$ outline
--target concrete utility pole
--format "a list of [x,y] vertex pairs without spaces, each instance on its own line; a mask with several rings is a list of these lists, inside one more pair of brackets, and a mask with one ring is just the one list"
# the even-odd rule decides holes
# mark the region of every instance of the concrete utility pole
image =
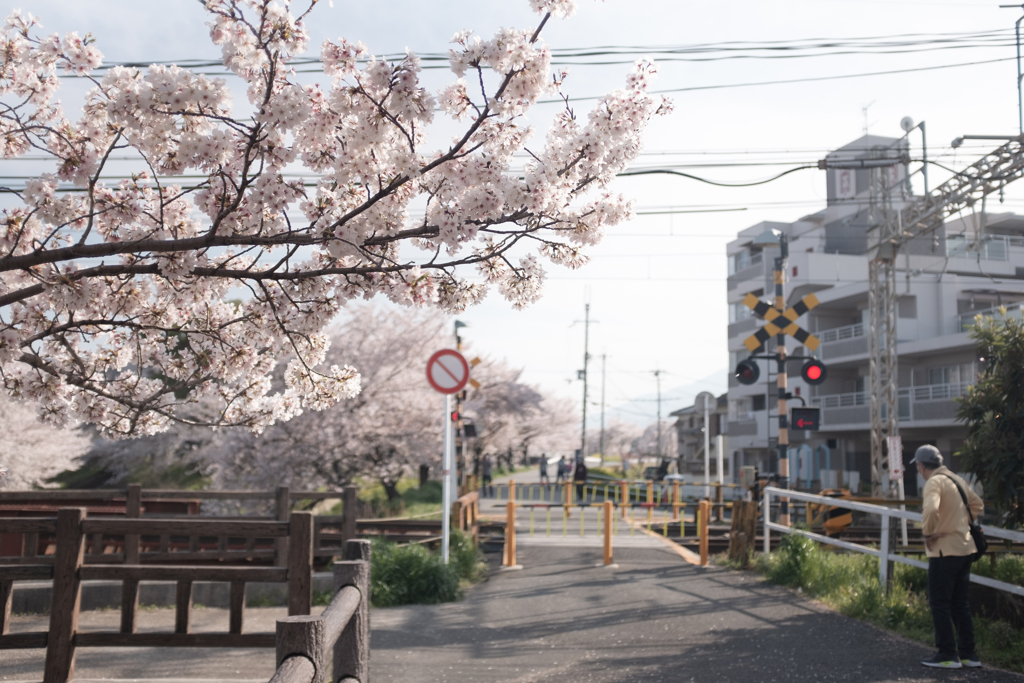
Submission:
[[601,456],[601,466],[604,467],[605,457],[605,396],[606,374],[606,354],[602,354],[602,374],[601,397],[601,410],[600,439],[599,444]]
[[[452,425],[456,466],[456,478],[460,496],[464,493],[467,485],[468,475],[466,464],[466,456],[461,427],[461,403],[466,394],[464,390],[454,396],[454,412],[460,416],[460,420],[456,424]],[[462,353],[462,340],[459,332],[460,328],[469,326],[458,320],[454,320],[454,332],[456,343],[456,350]],[[450,412],[446,419],[451,420]]]
[[657,451],[659,459],[664,457],[662,445],[661,404],[662,406],[660,383],[660,377],[663,371],[659,369],[652,372],[656,378],[657,392]]
[[586,424],[588,393],[588,376],[589,352],[589,326],[590,322],[589,315],[589,303],[585,303],[585,318],[584,322],[585,336],[585,340],[584,367],[582,372],[583,388],[582,414],[581,437],[581,457],[586,458]]

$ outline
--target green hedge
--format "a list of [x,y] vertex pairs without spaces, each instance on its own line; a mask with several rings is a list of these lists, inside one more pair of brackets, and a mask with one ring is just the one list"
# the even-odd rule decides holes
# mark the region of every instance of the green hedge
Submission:
[[[784,537],[777,551],[758,558],[757,567],[770,582],[795,588],[811,597],[821,600],[843,614],[870,622],[930,645],[934,644],[933,624],[927,601],[927,570],[896,563],[893,589],[888,596],[880,589],[878,574],[878,559],[868,555],[826,551],[809,538],[793,534]],[[983,661],[1008,669],[1024,672],[1024,633],[1004,622],[975,617],[975,630],[979,654]],[[1024,572],[1024,562],[1021,558],[1004,557],[997,563],[996,574],[1001,580],[1012,582]],[[989,567],[987,560],[974,565],[980,575]]]
[[434,604],[459,600],[466,584],[482,579],[484,572],[484,567],[479,553],[467,536],[457,531],[453,531],[450,546],[450,561],[448,565],[443,564],[440,551],[434,552],[421,545],[411,545],[399,546],[389,542],[375,541],[372,548],[371,585],[371,601],[374,607],[388,607],[409,604]]

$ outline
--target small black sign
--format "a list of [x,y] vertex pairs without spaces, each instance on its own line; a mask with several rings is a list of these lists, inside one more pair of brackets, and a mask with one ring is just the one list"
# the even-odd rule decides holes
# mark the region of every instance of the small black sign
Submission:
[[804,407],[798,408],[794,407],[791,411],[791,418],[790,425],[792,429],[818,431],[820,422],[820,409]]

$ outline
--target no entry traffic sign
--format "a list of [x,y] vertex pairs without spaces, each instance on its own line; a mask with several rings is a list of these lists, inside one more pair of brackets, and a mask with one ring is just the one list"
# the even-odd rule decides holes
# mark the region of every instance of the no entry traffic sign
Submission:
[[443,349],[433,354],[428,361],[426,374],[429,383],[437,391],[443,394],[455,394],[462,390],[469,380],[470,368],[465,358],[457,351],[450,349]]

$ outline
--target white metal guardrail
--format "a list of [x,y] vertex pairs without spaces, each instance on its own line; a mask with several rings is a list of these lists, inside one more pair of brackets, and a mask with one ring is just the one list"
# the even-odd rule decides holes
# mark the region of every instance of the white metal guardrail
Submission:
[[[788,534],[799,534],[823,543],[843,548],[849,551],[872,555],[879,558],[879,583],[884,589],[888,579],[888,562],[892,561],[927,569],[929,564],[916,559],[889,552],[889,518],[897,518],[920,523],[922,514],[876,505],[798,492],[768,486],[763,492],[764,538],[764,553],[770,552],[770,530]],[[844,508],[879,516],[881,520],[879,548],[874,548],[770,522],[771,497]],[[1024,597],[1024,587],[999,581],[971,573],[970,581]],[[990,526],[983,526],[986,537],[1024,542],[1024,533]]]

